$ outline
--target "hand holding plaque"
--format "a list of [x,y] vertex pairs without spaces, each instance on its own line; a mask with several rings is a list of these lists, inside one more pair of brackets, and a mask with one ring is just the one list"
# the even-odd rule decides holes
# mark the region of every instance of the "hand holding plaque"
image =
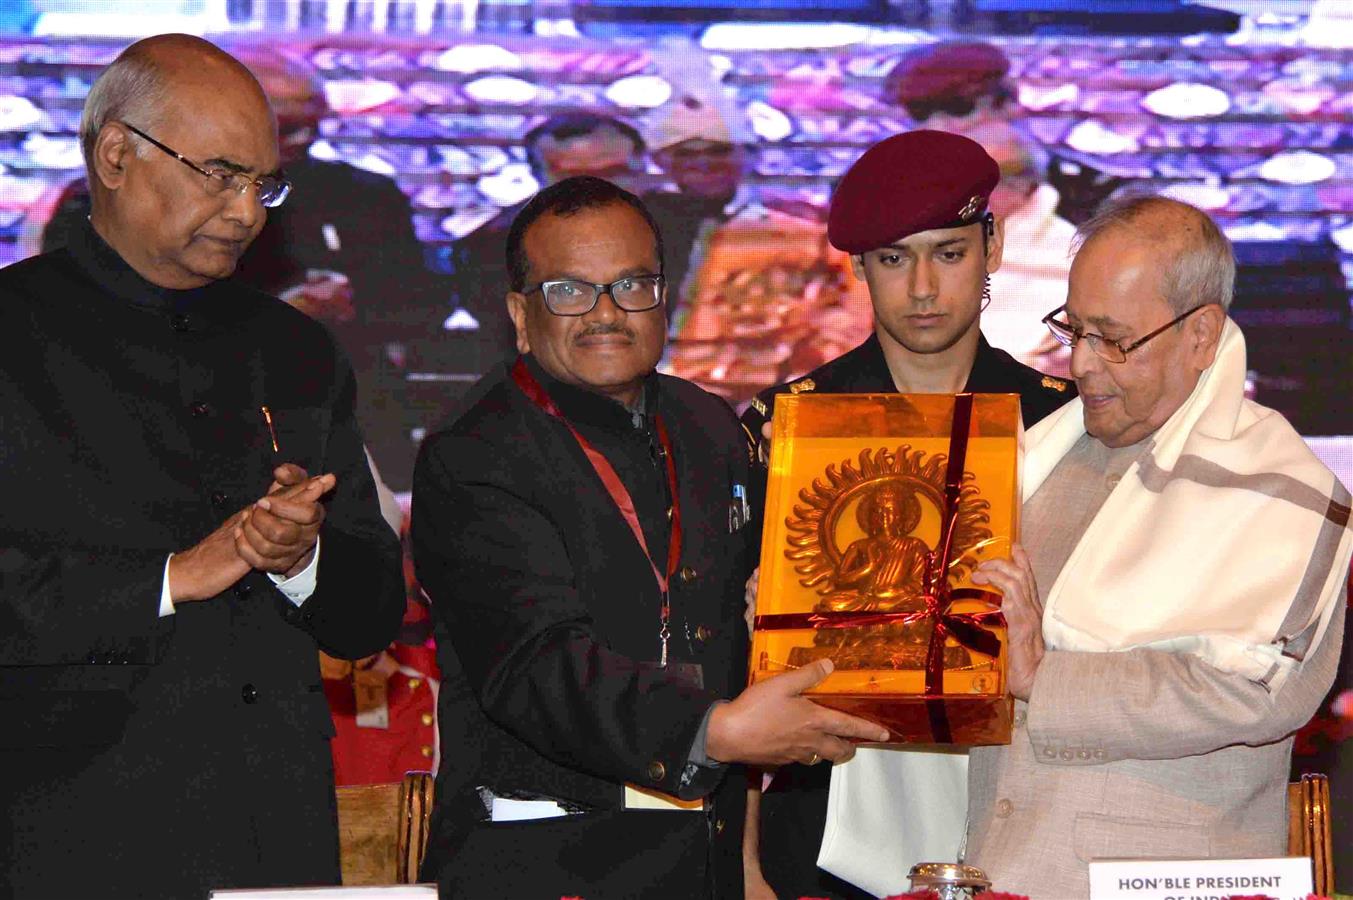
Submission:
[[1043,609],[1029,557],[1021,545],[1012,546],[1011,559],[994,559],[983,562],[973,574],[974,583],[991,585],[1001,591],[1003,598],[1001,608],[1006,620],[1009,634],[1009,684],[1012,697],[1028,701],[1032,688],[1033,680],[1044,653],[1042,630]]
[[711,715],[707,734],[706,751],[710,758],[723,762],[738,762],[762,766],[775,766],[796,762],[812,765],[820,761],[845,762],[855,754],[851,739],[876,742],[888,739],[887,730],[865,720],[820,706],[801,696],[831,674],[833,667],[829,660],[822,660],[780,678],[752,685],[731,702],[717,706]]

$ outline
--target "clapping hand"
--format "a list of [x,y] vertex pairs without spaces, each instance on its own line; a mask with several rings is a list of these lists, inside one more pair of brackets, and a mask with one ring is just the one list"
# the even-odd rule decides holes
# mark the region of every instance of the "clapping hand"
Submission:
[[211,533],[193,546],[172,556],[168,568],[170,595],[174,604],[204,600],[216,596],[255,569],[291,576],[300,571],[309,563],[324,514],[320,499],[337,484],[332,473],[311,478],[304,469],[293,464],[285,464],[274,470],[274,480],[266,496],[228,518]]
[[336,485],[336,476],[329,474],[312,477],[302,467],[287,463],[274,470],[274,481],[266,495],[244,511],[235,534],[235,545],[238,555],[252,568],[290,577],[302,570],[309,562],[326,512],[320,500]]

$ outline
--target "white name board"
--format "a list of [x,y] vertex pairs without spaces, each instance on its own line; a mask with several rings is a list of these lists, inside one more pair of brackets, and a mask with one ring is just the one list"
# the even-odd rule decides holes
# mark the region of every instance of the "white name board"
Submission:
[[1113,860],[1089,862],[1090,900],[1225,900],[1230,897],[1262,895],[1280,900],[1304,900],[1313,890],[1311,860],[1305,856],[1261,859],[1213,860]]

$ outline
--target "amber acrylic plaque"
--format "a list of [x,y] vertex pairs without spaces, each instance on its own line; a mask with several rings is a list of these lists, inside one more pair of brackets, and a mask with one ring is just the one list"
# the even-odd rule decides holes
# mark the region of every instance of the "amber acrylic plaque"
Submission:
[[999,595],[970,581],[973,568],[984,559],[1007,557],[1018,532],[1020,497],[1018,449],[1022,431],[1018,394],[938,395],[800,393],[776,397],[751,670],[752,684],[823,658],[832,658],[836,671],[806,695],[818,703],[866,718],[891,729],[890,742],[965,745],[1009,743],[1013,704],[1007,686],[1006,626],[999,610]]

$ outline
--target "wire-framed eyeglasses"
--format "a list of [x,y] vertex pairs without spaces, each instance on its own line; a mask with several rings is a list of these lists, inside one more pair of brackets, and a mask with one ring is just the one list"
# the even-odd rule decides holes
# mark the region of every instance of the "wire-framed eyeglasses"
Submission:
[[560,316],[582,316],[594,309],[602,294],[608,294],[616,306],[626,312],[643,312],[656,308],[661,302],[664,276],[660,274],[641,274],[622,278],[608,284],[600,284],[571,279],[547,280],[523,292],[528,294],[537,290],[541,291],[546,307],[552,314]]
[[292,185],[284,179],[269,175],[263,175],[255,179],[241,173],[222,168],[204,169],[181,154],[127,122],[120,122],[123,126],[158,149],[205,177],[205,188],[208,194],[214,196],[220,195],[230,188],[242,195],[251,186],[256,187],[258,200],[264,207],[273,208],[280,206],[289,194]]
[[1171,327],[1179,323],[1208,304],[1203,304],[1189,310],[1126,346],[1117,341],[1096,333],[1086,332],[1068,322],[1054,318],[1066,308],[1064,303],[1041,319],[1056,340],[1065,346],[1073,348],[1078,341],[1084,340],[1096,355],[1108,362],[1120,364],[1125,362],[1128,354],[1145,344]]

